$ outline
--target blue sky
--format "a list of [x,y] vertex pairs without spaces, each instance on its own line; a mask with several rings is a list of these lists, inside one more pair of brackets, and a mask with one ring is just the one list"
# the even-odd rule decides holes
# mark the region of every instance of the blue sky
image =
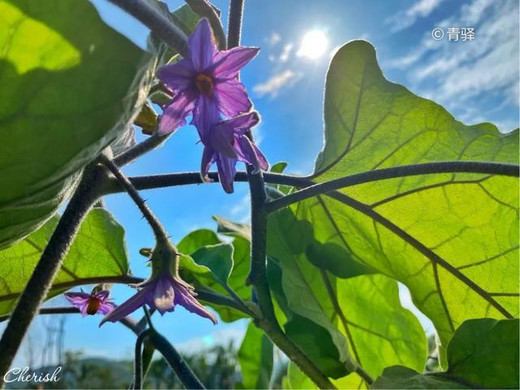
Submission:
[[[343,0],[303,1],[248,0],[246,4],[242,44],[262,47],[259,56],[244,69],[241,76],[257,109],[262,114],[262,123],[254,131],[262,149],[271,163],[288,161],[288,173],[307,174],[312,171],[315,157],[322,147],[322,103],[325,74],[333,52],[351,39],[366,39],[376,47],[379,62],[387,78],[405,86],[416,94],[433,99],[444,106],[459,119],[469,124],[485,121],[495,122],[502,131],[509,131],[518,126],[519,63],[518,2],[514,0],[423,0],[409,1]],[[219,185],[203,185],[148,191],[142,193],[176,242],[191,230],[204,227],[215,228],[211,215],[219,215],[238,221],[247,221],[248,201],[246,185],[237,183],[233,195],[225,195]],[[132,352],[134,336],[118,324],[108,324],[98,329],[99,318],[68,316],[65,345],[67,349],[82,349],[88,354],[128,358]],[[169,139],[166,145],[125,169],[127,175],[136,175],[199,170],[201,150],[194,127],[186,126]],[[187,313],[181,307],[173,313],[155,319],[156,324],[170,340],[189,349],[202,345],[239,337],[245,326],[245,321],[214,326],[208,321]],[[126,195],[114,195],[106,198],[107,206],[126,229],[128,250],[134,274],[146,277],[148,270],[138,252],[139,248],[153,246],[152,233]],[[144,48],[148,29],[103,0],[92,0],[105,21]],[[327,36],[328,44],[323,55],[315,60],[301,54],[302,37],[311,30],[320,30]],[[449,41],[447,36],[437,41],[431,36],[433,28],[441,28],[446,32],[449,27],[474,28],[476,38],[472,41]],[[113,289],[116,302],[121,302],[134,292],[129,287],[119,286]],[[227,2],[217,1],[216,5],[226,14]],[[168,0],[167,5],[177,6],[183,2]],[[33,328],[41,326],[41,318]]]

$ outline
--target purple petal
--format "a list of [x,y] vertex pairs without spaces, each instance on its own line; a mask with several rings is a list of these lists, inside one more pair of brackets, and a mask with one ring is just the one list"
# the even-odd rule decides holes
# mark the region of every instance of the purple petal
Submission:
[[217,97],[220,111],[225,115],[229,117],[233,117],[239,114],[249,111],[252,107],[252,103],[248,98],[245,88],[237,79],[232,79],[216,83],[214,91]]
[[213,34],[209,23],[206,18],[202,18],[198,23],[194,32],[190,35],[188,45],[190,58],[196,72],[202,72],[211,64],[216,51],[215,45],[213,41]]
[[175,294],[173,286],[173,281],[166,277],[160,277],[155,284],[153,299],[153,304],[158,311],[162,314],[167,311],[174,311],[174,300]]
[[114,303],[110,302],[101,302],[99,307],[97,313],[106,315],[107,314],[114,310],[116,306]]
[[75,292],[71,293],[66,293],[64,294],[68,302],[74,307],[78,308],[84,317],[85,316],[87,315],[87,310],[90,298],[91,298],[90,294],[79,292],[73,293]]
[[251,47],[236,47],[229,50],[219,52],[215,55],[213,68],[214,70],[214,77],[222,79],[230,79],[236,77],[240,69],[253,59],[258,54],[259,48]]
[[145,287],[125,302],[117,307],[103,318],[100,324],[100,326],[108,321],[112,322],[116,322],[125,317],[145,304],[151,302],[150,295],[154,292],[147,287]]
[[216,127],[222,126],[231,127],[234,131],[240,135],[244,134],[248,130],[254,126],[259,123],[260,117],[256,111],[253,111],[246,114],[239,115],[232,118],[219,123]]
[[95,297],[102,301],[105,301],[108,297],[110,292],[106,290],[103,290],[96,294],[95,293]]
[[237,141],[237,148],[236,148],[239,161],[247,163],[253,166],[256,172],[257,171],[264,168],[264,170],[268,169],[269,165],[265,157],[261,151],[245,136],[240,136]]
[[210,136],[210,143],[212,148],[217,152],[221,153],[227,157],[232,158],[237,158],[233,145],[234,145],[234,135],[235,131],[234,127],[229,125],[228,121],[224,121],[215,126],[211,131]]
[[220,119],[217,103],[213,98],[203,95],[202,95],[197,99],[196,107],[193,113],[193,119],[192,123],[196,126],[200,137],[203,143],[207,145],[209,141],[209,135],[212,128]]
[[201,174],[204,179],[204,180],[208,181],[209,180],[207,177],[209,170],[210,167],[215,160],[215,154],[212,148],[208,146],[205,146],[204,149],[202,158],[201,163]]
[[181,126],[185,124],[185,118],[194,109],[195,100],[189,93],[178,93],[172,100],[168,106],[166,106],[160,120],[158,131],[160,135],[171,133]]
[[226,157],[221,154],[217,154],[217,159],[216,159],[219,176],[219,179],[224,190],[228,193],[233,193],[234,189],[233,183],[234,177],[236,173],[236,165],[237,159],[231,158]]
[[190,291],[185,288],[181,286],[176,286],[175,304],[179,304],[189,311],[196,314],[209,319],[215,324],[218,322],[214,314],[210,312],[195,299]]
[[184,90],[190,87],[192,81],[195,76],[195,71],[191,63],[188,59],[184,58],[175,63],[166,65],[159,68],[156,74],[160,81],[164,84],[169,88],[174,91]]

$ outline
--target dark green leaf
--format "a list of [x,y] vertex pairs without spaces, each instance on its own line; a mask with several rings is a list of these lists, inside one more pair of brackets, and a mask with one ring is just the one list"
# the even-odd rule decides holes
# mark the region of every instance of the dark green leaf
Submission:
[[[124,238],[124,230],[105,209],[93,209],[83,222],[55,280],[47,298],[54,296],[72,287],[99,282],[104,278],[127,275],[128,271],[128,261]],[[0,251],[0,311],[0,315],[8,314],[12,309],[19,295],[25,286],[47,243],[58,222],[59,216],[55,216],[44,225],[23,240],[9,248]]]
[[127,129],[140,105],[151,74],[144,65],[144,52],[103,23],[92,4],[85,0],[56,0],[51,2],[26,0],[1,0],[0,6],[0,50],[3,54],[0,63],[1,75],[0,102],[0,131],[2,135],[2,151],[0,161],[0,247],[4,247],[27,235],[48,220],[70,193],[77,181],[80,170]]
[[240,365],[243,380],[241,384],[243,388],[250,389],[268,389],[270,384],[273,368],[273,344],[267,336],[251,322],[248,327],[244,338],[238,352],[238,360]]
[[348,374],[346,367],[339,361],[339,353],[333,342],[330,334],[326,329],[303,317],[296,315],[285,324],[285,330],[287,335],[305,354],[309,358],[316,363],[317,367],[328,377],[337,379]]
[[478,387],[493,388],[519,388],[519,320],[506,320],[480,319],[466,321],[458,328],[452,340],[448,346],[448,375],[455,377],[460,377]]
[[346,278],[353,277],[365,274],[374,273],[369,267],[352,259],[350,253],[345,250],[342,246],[332,243],[328,243],[322,244],[315,242],[306,247],[306,256],[310,262],[317,267],[328,271],[341,278]]
[[423,375],[409,368],[401,366],[394,366],[385,369],[382,376],[378,378],[370,388],[377,389],[464,389],[471,388],[443,376],[435,374],[429,374]]
[[413,370],[406,367],[396,366],[385,369],[382,376],[375,381],[373,388],[499,388],[519,389],[519,319],[511,320],[476,319],[464,322],[456,331],[447,349],[448,368],[447,372],[439,372],[422,375]]
[[225,243],[215,245],[202,247],[195,252],[191,254],[191,256],[197,264],[204,266],[210,269],[215,278],[221,285],[225,286],[227,285],[227,281],[233,267],[233,246]]

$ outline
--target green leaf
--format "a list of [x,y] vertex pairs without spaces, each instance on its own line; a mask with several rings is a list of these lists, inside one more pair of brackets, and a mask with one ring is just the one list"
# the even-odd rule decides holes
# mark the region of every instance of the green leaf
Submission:
[[328,243],[322,244],[315,242],[306,247],[306,256],[311,263],[317,267],[328,271],[341,278],[347,278],[375,272],[367,266],[352,259],[350,253],[345,250],[342,246],[332,243]]
[[[356,261],[363,263],[372,269],[402,282],[410,289],[415,305],[433,321],[444,346],[448,343],[457,327],[468,318],[518,316],[519,271],[518,254],[518,179],[504,176],[463,173],[448,173],[415,176],[377,181],[349,187],[304,201],[292,207],[299,220],[313,225],[316,242],[340,245]],[[508,135],[500,134],[495,126],[488,123],[467,126],[453,118],[445,109],[433,102],[416,96],[406,89],[385,79],[378,65],[374,48],[366,41],[354,41],[343,46],[335,55],[328,71],[325,96],[325,146],[317,160],[313,181],[322,182],[362,172],[411,164],[460,160],[518,164],[518,131]]]
[[475,384],[479,387],[492,388],[512,388],[516,389],[520,388],[519,377],[519,320],[506,320],[480,319],[466,321],[458,328],[448,347],[448,375],[461,378],[470,383]]
[[241,388],[252,389],[265,389],[269,388],[270,383],[273,370],[273,345],[269,338],[264,333],[264,332],[256,327],[253,322],[250,322],[238,353],[238,360],[241,368],[241,372],[243,380],[241,384]]
[[[323,247],[315,242],[312,226],[297,220],[288,208],[269,216],[267,250],[270,259],[268,270],[269,281],[278,304],[290,321],[301,316],[311,321],[328,332],[337,352],[324,351],[320,359],[314,350],[313,362],[321,365],[325,359],[335,359],[350,371],[360,364],[373,378],[380,374],[390,361],[400,364],[405,364],[422,371],[426,362],[427,352],[426,336],[417,318],[400,304],[397,283],[384,275],[374,275],[364,274],[346,279],[337,278],[323,269],[316,268],[306,255],[310,251],[304,249],[314,245],[315,251]],[[355,374],[347,376],[350,384],[356,387],[362,384],[362,379]],[[309,341],[315,332],[308,329]],[[321,258],[328,253],[321,254],[317,252],[316,257]],[[298,250],[296,237],[300,237]],[[352,261],[347,257],[344,262]],[[297,340],[305,340],[302,336]]]
[[318,388],[311,379],[306,376],[296,365],[296,364],[291,361],[288,366],[287,381],[288,388],[296,390],[303,389],[313,390]]
[[414,370],[403,366],[393,366],[384,370],[383,375],[376,380],[372,385],[371,388],[376,389],[467,389],[471,387],[459,383],[443,376],[435,374],[420,374]]
[[2,135],[2,152],[0,156],[0,247],[5,247],[24,237],[47,221],[68,196],[76,183],[81,169],[127,130],[143,99],[140,90],[145,89],[150,75],[143,66],[144,53],[128,40],[103,23],[92,4],[85,0],[44,2],[28,0],[0,0],[0,50],[3,54],[0,63],[1,75],[0,102],[0,131]]
[[[128,275],[128,259],[124,239],[124,230],[111,215],[104,209],[96,208],[91,211],[83,222],[64,260],[47,298],[54,296],[72,287],[99,282],[105,278]],[[58,222],[59,216],[54,216],[39,229],[21,241],[9,248],[0,251],[0,315],[5,315],[12,310],[18,297],[25,287],[29,278]]]
[[230,221],[222,217],[217,216],[213,216],[213,218],[217,224],[217,232],[221,234],[233,237],[241,236],[251,242],[251,228],[249,225]]
[[202,247],[192,254],[191,256],[197,264],[204,266],[210,269],[216,280],[223,286],[227,286],[227,281],[233,267],[233,246],[230,244],[223,243],[215,245]]
[[[249,271],[250,245],[249,241],[239,235],[230,243],[222,243],[214,231],[204,229],[200,229],[189,234],[178,243],[178,250],[186,255],[181,257],[180,264],[181,275],[183,279],[199,288],[209,289],[228,296],[231,288],[242,300],[247,301],[251,299],[251,289],[244,284]],[[247,316],[243,313],[231,308],[210,304],[219,314],[223,321],[230,322]]]
[[407,367],[397,366],[386,368],[383,375],[374,382],[373,388],[505,388],[518,389],[520,384],[518,371],[519,363],[519,320],[505,320],[479,319],[465,321],[456,331],[447,349],[448,361],[448,370],[444,372],[439,372],[422,375]]
[[285,330],[287,335],[305,354],[308,358],[315,362],[318,368],[328,377],[335,378],[339,378],[348,374],[346,367],[339,361],[339,353],[332,340],[330,333],[324,328],[312,321],[298,315],[294,315],[285,325]]

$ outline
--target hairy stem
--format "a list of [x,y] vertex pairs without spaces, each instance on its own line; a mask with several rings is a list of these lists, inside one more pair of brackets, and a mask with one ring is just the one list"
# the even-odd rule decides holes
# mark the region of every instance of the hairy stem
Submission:
[[154,134],[142,142],[127,150],[114,158],[113,161],[116,166],[121,167],[130,163],[141,156],[154,149],[158,147],[166,141],[171,134],[163,135],[159,135],[158,133],[154,133]]
[[18,301],[0,341],[0,373],[3,387],[3,375],[9,368],[28,328],[50,288],[53,280],[59,269],[62,260],[65,256],[83,220],[92,206],[99,197],[99,189],[106,176],[106,172],[94,162],[85,169],[79,185],[64,212],[28,282]]
[[[186,172],[182,173],[162,174],[157,175],[128,177],[133,186],[138,190],[143,190],[197,184],[203,184],[207,183],[202,178],[199,172]],[[291,185],[298,188],[310,186],[314,183],[307,178],[273,173],[264,172],[263,176],[266,182],[273,184]],[[103,189],[103,195],[111,194],[125,191],[124,187],[114,178],[107,183]],[[234,178],[235,182],[248,182],[247,172],[237,172]],[[218,182],[218,172],[209,172],[208,177],[214,182]]]
[[153,231],[157,241],[165,242],[169,241],[167,232],[157,218],[146,204],[130,181],[108,157],[102,155],[101,161],[122,185],[140,210]]
[[183,56],[185,56],[187,52],[187,37],[178,27],[173,24],[164,16],[154,8],[149,5],[145,0],[107,0],[124,10],[142,23],[152,31],[152,33],[162,40],[177,52]]
[[461,161],[428,163],[401,166],[364,172],[313,185],[268,203],[266,207],[267,212],[270,213],[285,207],[289,205],[320,194],[324,194],[342,188],[369,182],[394,178],[419,175],[449,173],[468,173],[491,174],[501,175],[515,177],[519,177],[519,166],[510,164]]
[[240,44],[241,36],[242,20],[244,4],[244,0],[230,0],[229,12],[228,25],[228,48],[232,48],[237,46]]
[[151,331],[148,336],[150,340],[155,347],[163,356],[185,387],[187,389],[203,389],[205,388],[198,378],[193,372],[183,359],[182,357],[169,341],[160,334],[154,331]]
[[[389,179],[406,176],[439,173],[484,173],[517,177],[519,169],[518,165],[487,162],[453,161],[402,166],[369,171],[340,178],[332,182],[341,181],[342,187],[346,187],[385,179]],[[178,173],[131,177],[129,179],[136,189],[141,190],[196,184],[204,184],[199,172]],[[302,188],[310,187],[316,184],[309,176],[297,176],[265,172],[263,176],[265,182],[272,184],[279,184]],[[103,187],[103,194],[123,192],[124,188],[115,180],[111,180]],[[247,172],[236,172],[235,181],[240,182],[248,182]],[[278,208],[281,203],[270,202],[266,207],[270,213],[273,208]],[[218,182],[218,175],[215,171],[208,175],[213,182]],[[427,166],[427,172],[423,166]]]
[[149,333],[152,332],[149,328],[139,334],[136,340],[135,348],[134,367],[134,373],[133,388],[137,390],[142,389],[142,385],[143,357],[143,344],[146,337],[148,337]]

